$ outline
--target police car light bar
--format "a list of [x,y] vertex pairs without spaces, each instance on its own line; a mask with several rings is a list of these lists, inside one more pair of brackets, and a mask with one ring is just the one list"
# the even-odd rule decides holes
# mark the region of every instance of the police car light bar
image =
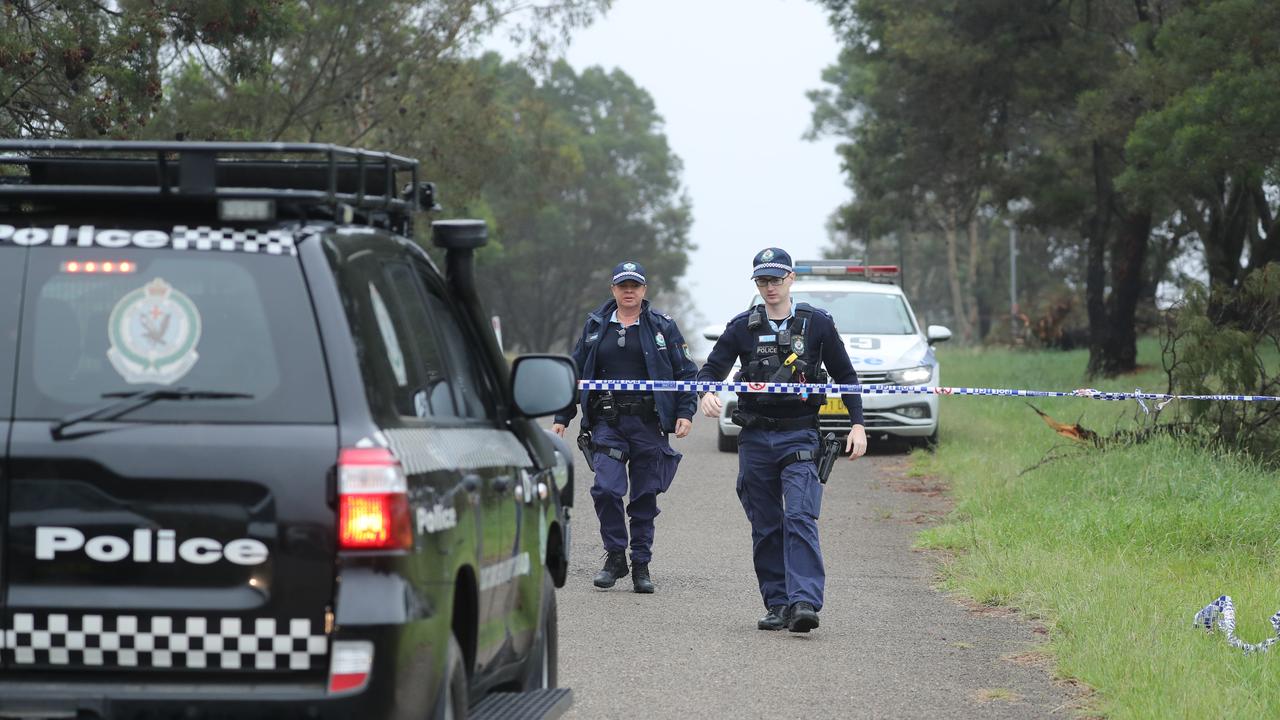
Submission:
[[793,271],[798,275],[817,275],[832,276],[859,275],[865,277],[891,277],[899,275],[900,271],[899,267],[895,265],[852,265],[845,261],[803,261],[793,265]]

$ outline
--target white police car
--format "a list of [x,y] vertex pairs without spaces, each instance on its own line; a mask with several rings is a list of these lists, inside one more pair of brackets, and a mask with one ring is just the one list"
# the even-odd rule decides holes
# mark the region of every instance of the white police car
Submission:
[[[824,309],[832,315],[862,384],[937,385],[940,381],[940,368],[932,345],[951,339],[950,329],[933,324],[923,331],[901,289],[891,281],[900,273],[896,266],[862,266],[846,260],[798,261],[793,268],[797,278],[791,289],[791,299]],[[938,399],[936,395],[899,395],[863,394],[865,426],[868,436],[880,439],[901,438],[921,447],[933,447],[938,442]],[[720,392],[723,409],[718,422],[718,448],[728,453],[736,450],[739,429],[730,419],[737,404],[735,392]],[[841,397],[831,395],[819,414],[820,431],[846,435],[851,425]],[[716,340],[722,330],[718,328],[703,333],[708,340]],[[763,302],[755,296],[750,305]]]

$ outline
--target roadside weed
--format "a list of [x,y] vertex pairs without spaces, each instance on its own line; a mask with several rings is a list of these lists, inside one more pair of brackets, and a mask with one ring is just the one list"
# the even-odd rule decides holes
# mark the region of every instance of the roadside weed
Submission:
[[[1025,474],[1053,448],[1071,444],[1053,433],[1019,398],[948,397],[940,410],[943,442],[935,456],[914,456],[917,470],[935,473],[949,480],[957,505],[946,523],[921,533],[919,546],[958,552],[943,568],[945,586],[983,603],[1009,605],[1044,618],[1059,676],[1076,678],[1096,689],[1095,709],[1115,718],[1280,716],[1280,652],[1248,656],[1228,646],[1222,636],[1191,629],[1193,614],[1220,594],[1232,594],[1237,609],[1237,635],[1252,643],[1274,634],[1267,618],[1280,607],[1280,477],[1244,457],[1205,450],[1190,440],[1161,437],[1137,445],[1073,449]],[[943,350],[944,385],[1067,390],[1082,386],[1085,353]],[[1080,399],[1045,399],[1032,402],[1064,424],[1078,422],[1102,435],[1133,425],[1137,404]],[[1157,367],[1125,378],[1088,385],[1103,390],[1164,390],[1155,342],[1140,344],[1140,361]]]

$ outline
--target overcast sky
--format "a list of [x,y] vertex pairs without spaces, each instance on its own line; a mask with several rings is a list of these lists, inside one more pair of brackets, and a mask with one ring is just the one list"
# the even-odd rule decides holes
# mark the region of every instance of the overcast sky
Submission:
[[[752,255],[766,246],[784,247],[796,260],[814,258],[827,242],[825,223],[832,211],[848,197],[835,152],[835,140],[808,142],[801,138],[809,125],[811,106],[805,91],[821,87],[821,70],[837,60],[838,47],[821,8],[811,0],[615,0],[613,8],[592,27],[574,33],[566,58],[578,70],[593,65],[622,69],[653,96],[672,149],[684,161],[683,179],[693,204],[694,220],[691,239],[697,247],[683,282],[704,321],[721,325],[746,306],[754,290],[749,279]],[[700,335],[702,327],[681,328],[688,335]]]

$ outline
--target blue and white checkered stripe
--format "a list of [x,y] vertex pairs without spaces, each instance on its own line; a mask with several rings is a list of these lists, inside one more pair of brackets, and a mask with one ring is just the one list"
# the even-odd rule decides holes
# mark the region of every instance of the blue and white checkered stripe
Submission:
[[0,630],[0,663],[21,666],[83,666],[108,668],[285,671],[313,670],[328,653],[328,639],[321,620],[223,617],[219,618],[94,614],[75,615],[60,613],[42,614],[14,612],[9,629]]
[[1231,401],[1246,402],[1280,402],[1280,396],[1248,395],[1175,395],[1159,393],[1104,391],[1086,388],[1069,391],[1050,391],[996,388],[922,386],[904,386],[884,384],[852,385],[829,383],[824,384],[721,382],[698,382],[670,380],[583,380],[578,382],[580,390],[662,392],[720,392],[788,394],[824,394],[939,395],[945,396],[958,395],[1011,397],[1071,397],[1113,401],[1136,400],[1162,401],[1158,406],[1173,400]]
[[1243,650],[1245,654],[1267,651],[1273,645],[1280,643],[1280,611],[1270,617],[1270,622],[1277,637],[1268,638],[1259,643],[1253,644],[1245,642],[1235,636],[1235,612],[1231,597],[1224,594],[1195,614],[1193,621],[1193,627],[1202,628],[1207,632],[1212,632],[1215,621],[1220,631],[1226,636],[1229,646]]
[[768,262],[764,263],[761,263],[754,266],[753,270],[757,270],[763,268],[769,268],[780,269],[789,272],[793,270],[792,266],[781,263]]

